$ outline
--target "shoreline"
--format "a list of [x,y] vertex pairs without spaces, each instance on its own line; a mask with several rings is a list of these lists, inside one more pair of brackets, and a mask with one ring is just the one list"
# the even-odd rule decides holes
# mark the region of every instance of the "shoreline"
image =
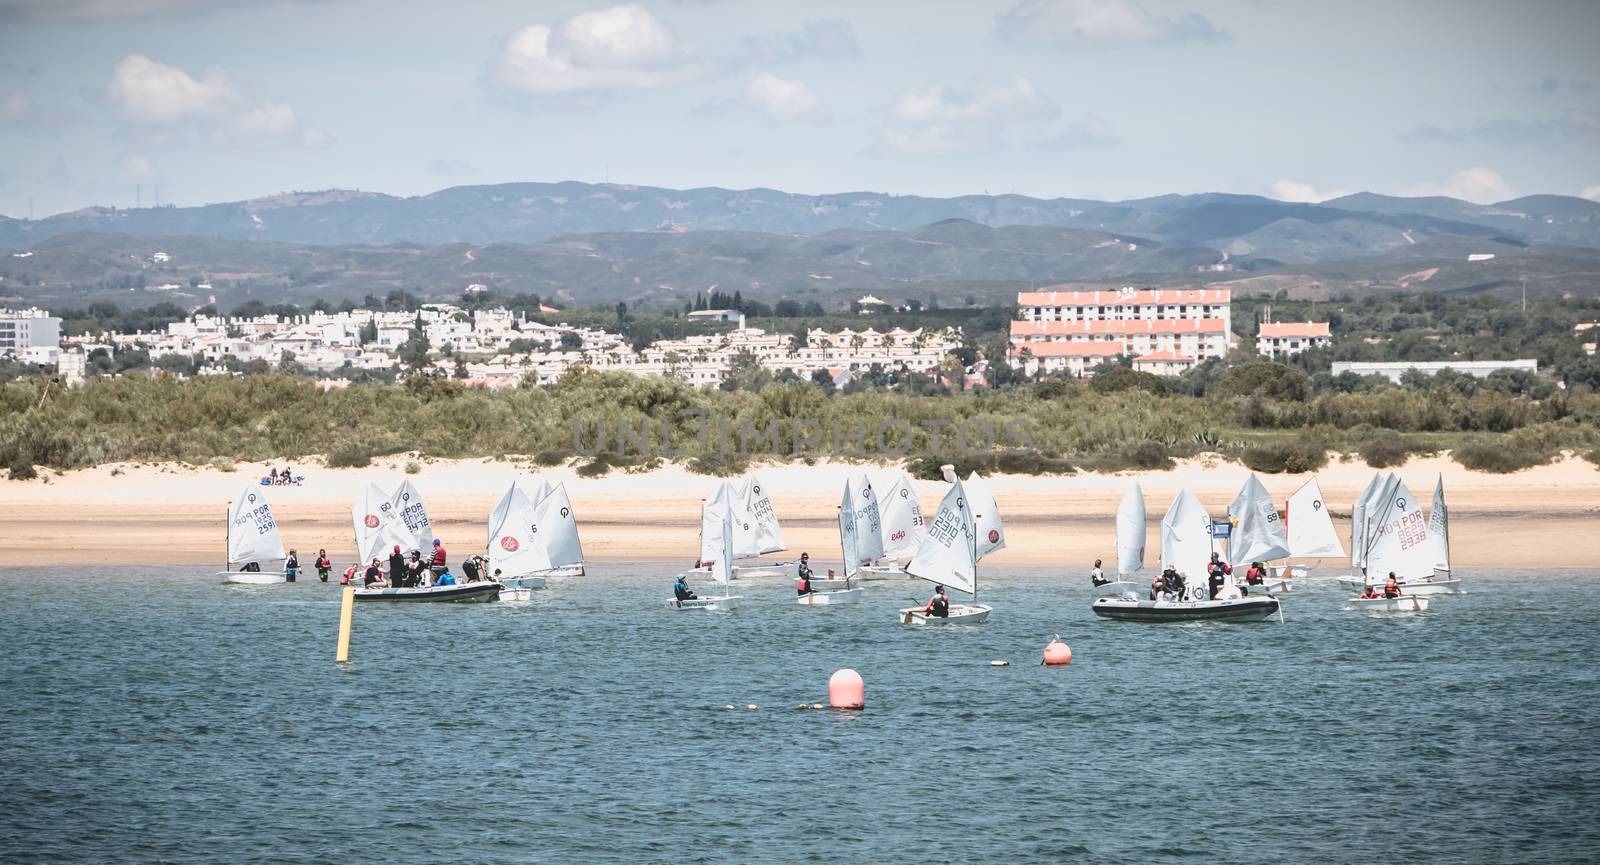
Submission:
[[[235,473],[204,467],[117,464],[63,473],[48,472],[49,481],[0,481],[0,533],[9,544],[8,566],[100,564],[131,560],[222,568],[227,503],[268,470],[264,464],[240,464]],[[1429,499],[1436,476],[1443,476],[1451,518],[1452,561],[1460,567],[1582,567],[1594,564],[1584,545],[1562,542],[1600,526],[1600,468],[1578,457],[1508,475],[1478,474],[1438,456],[1413,459],[1400,471],[1416,496]],[[1059,566],[1067,579],[1087,572],[1095,557],[1114,560],[1113,513],[1128,485],[1136,480],[1144,490],[1149,515],[1146,562],[1159,556],[1159,521],[1176,490],[1188,486],[1214,516],[1220,516],[1250,470],[1219,458],[1184,460],[1171,470],[1061,476],[996,475],[989,478],[1007,526],[1007,548],[985,559],[988,566]],[[482,459],[431,460],[402,456],[384,458],[365,469],[336,469],[301,463],[304,486],[265,487],[285,543],[307,561],[325,547],[339,570],[354,560],[349,503],[369,479],[390,490],[405,478],[416,483],[453,561],[482,549],[488,513],[523,464]],[[569,467],[529,472],[566,485],[577,513],[585,554],[592,561],[690,561],[697,554],[700,500],[722,480],[670,465],[649,472],[584,479]],[[886,466],[821,462],[759,467],[781,521],[789,552],[771,557],[785,561],[806,550],[825,568],[839,562],[835,511],[845,479],[853,473],[883,471]],[[1348,544],[1350,503],[1374,471],[1361,462],[1333,462],[1316,474],[1342,539]],[[1311,475],[1257,475],[1279,503]],[[941,481],[915,481],[924,514],[931,515],[945,486]],[[417,475],[403,472],[408,460],[422,464]]]

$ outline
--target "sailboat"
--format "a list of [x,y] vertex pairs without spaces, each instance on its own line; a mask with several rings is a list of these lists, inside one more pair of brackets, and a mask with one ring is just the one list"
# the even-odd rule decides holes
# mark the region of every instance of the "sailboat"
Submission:
[[[1273,499],[1253,473],[1248,477],[1228,509],[1229,517],[1234,523],[1230,538],[1229,547],[1233,576],[1236,581],[1242,576],[1239,570],[1255,562],[1268,563],[1289,556],[1289,550],[1283,524]],[[1286,592],[1291,589],[1292,579],[1280,570],[1275,576],[1270,573],[1260,588],[1269,592]]]
[[1366,512],[1368,528],[1364,536],[1365,564],[1369,581],[1376,583],[1386,582],[1387,575],[1394,574],[1401,585],[1401,598],[1352,598],[1350,602],[1355,608],[1367,612],[1417,612],[1426,609],[1427,599],[1410,590],[1412,582],[1433,576],[1435,548],[1429,536],[1427,515],[1402,479],[1390,475],[1383,488],[1382,494]]
[[[854,507],[857,503],[848,483],[840,506],[839,519],[840,538],[843,560],[843,579],[814,579],[810,580],[812,591],[798,596],[797,601],[801,606],[854,603],[859,600],[861,589],[851,584],[859,575],[863,562],[871,560],[861,549],[860,537],[865,532],[872,532],[875,538],[878,531],[875,519],[867,520]],[[872,516],[876,517],[875,502]]]
[[286,571],[232,570],[232,564],[244,564],[286,559],[284,547],[264,492],[257,485],[251,485],[231,504],[226,525],[227,569],[219,574],[225,583],[260,585],[286,582]]
[[744,597],[726,593],[733,578],[734,542],[734,516],[732,504],[727,495],[718,495],[702,506],[702,558],[705,557],[706,539],[711,538],[715,551],[710,561],[710,575],[714,581],[721,584],[724,594],[680,600],[675,597],[667,600],[668,607],[677,610],[730,610],[738,606]]
[[[568,564],[554,565],[546,569],[533,571],[521,578],[519,584],[532,588],[542,587],[543,582],[534,583],[544,578],[582,576],[586,573],[585,563],[581,559]],[[541,506],[546,498],[563,485],[553,486],[546,480],[540,477],[536,484],[529,484],[525,478],[519,478],[518,482],[523,488],[523,492],[535,507]],[[571,511],[571,503],[568,499],[565,504]],[[575,518],[573,522],[575,532]]]
[[[732,569],[733,578],[782,577],[791,573],[795,563],[787,561],[776,562],[760,561],[759,557],[786,549],[779,523],[764,482],[757,473],[746,478],[721,484],[712,497],[726,495],[731,506],[735,529],[735,560],[747,560],[748,564],[735,564]],[[703,537],[699,564],[693,571],[702,574],[711,574],[711,563],[718,553],[715,541],[708,541]]]
[[[1368,503],[1364,513],[1366,526],[1362,534],[1363,557],[1360,564],[1363,575],[1339,579],[1341,587],[1353,591],[1385,583],[1389,571],[1394,571],[1404,594],[1422,596],[1459,593],[1461,581],[1450,574],[1448,552],[1448,517],[1441,476],[1437,482],[1433,502],[1433,514],[1423,516],[1421,504],[1397,475],[1389,475],[1378,495]],[[1403,517],[1421,520],[1424,541],[1403,547],[1405,555],[1397,559],[1391,536],[1400,531],[1399,521]],[[1386,541],[1380,560],[1374,561],[1373,554],[1379,540]],[[1406,541],[1416,541],[1412,533],[1406,533]]]
[[932,522],[907,568],[908,573],[918,578],[946,586],[973,595],[971,604],[950,604],[947,617],[929,616],[919,607],[898,610],[901,624],[916,625],[978,624],[987,620],[993,607],[978,603],[978,516],[974,513],[966,490],[958,478],[943,498]]
[[1107,594],[1137,591],[1138,583],[1125,577],[1143,570],[1145,549],[1147,515],[1141,486],[1136,482],[1130,486],[1118,508],[1115,521],[1116,530],[1117,574],[1125,579],[1110,581],[1094,588],[1098,592]]
[[1385,486],[1394,475],[1381,472],[1374,474],[1352,505],[1351,538],[1351,557],[1352,575],[1338,578],[1340,585],[1345,588],[1359,590],[1367,583],[1364,573],[1366,539],[1368,524],[1368,510],[1376,504],[1376,498],[1381,495]]
[[582,573],[583,554],[572,506],[563,485],[557,486],[535,504],[514,483],[491,514],[489,527],[487,576],[494,575],[505,587],[501,594],[502,600],[528,600],[532,590],[546,587],[544,575],[576,568]]
[[882,477],[872,485],[878,503],[883,551],[877,561],[861,569],[861,579],[879,579],[908,577],[904,566],[915,553],[927,529],[914,488],[909,477],[903,471]]
[[[432,526],[419,492],[408,480],[390,497],[374,483],[369,483],[352,508],[353,527],[361,563],[384,559],[394,546],[400,546],[402,551],[427,549],[432,543]],[[402,587],[358,587],[354,593],[356,600],[367,602],[475,602],[497,600],[502,587],[492,580],[441,585]]]
[[1092,611],[1100,617],[1137,622],[1227,621],[1249,621],[1264,620],[1280,613],[1280,602],[1274,597],[1257,595],[1237,596],[1232,592],[1214,601],[1209,598],[1206,569],[1213,546],[1211,516],[1190,491],[1185,488],[1180,490],[1163,518],[1161,530],[1161,568],[1173,568],[1185,577],[1186,585],[1183,598],[1176,600],[1141,600],[1131,592],[1118,597],[1101,597],[1092,604]]
[[[1316,479],[1312,478],[1293,493],[1286,502],[1285,532],[1291,559],[1344,557],[1345,551],[1336,531]],[[1305,566],[1297,565],[1290,568],[1291,576],[1304,578],[1307,572]]]

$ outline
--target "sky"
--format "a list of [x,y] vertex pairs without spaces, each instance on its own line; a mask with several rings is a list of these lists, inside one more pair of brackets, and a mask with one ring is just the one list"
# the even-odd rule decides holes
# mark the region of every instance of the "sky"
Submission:
[[574,180],[676,187],[771,187],[804,194],[864,190],[938,196],[997,193],[1112,199],[1219,190],[1314,202],[1361,190],[1403,195],[1449,195],[1485,203],[1541,192],[1600,198],[1600,3],[1595,0],[1341,0],[854,0],[647,0],[622,4],[577,0],[0,0],[0,214],[38,217],[91,205],[199,204],[334,187],[413,196],[463,184]]

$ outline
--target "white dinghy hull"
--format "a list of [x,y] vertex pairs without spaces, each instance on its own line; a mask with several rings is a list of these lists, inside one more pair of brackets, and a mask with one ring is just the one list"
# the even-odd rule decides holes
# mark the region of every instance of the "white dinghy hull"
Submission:
[[899,610],[900,623],[906,625],[921,625],[932,626],[980,624],[985,622],[992,611],[992,607],[981,604],[950,604],[949,615],[944,617],[926,615],[923,608],[907,608]]
[[1414,595],[1403,595],[1396,598],[1379,598],[1373,599],[1351,598],[1350,603],[1362,612],[1372,614],[1408,614],[1424,612],[1428,608],[1429,602],[1427,598]]
[[286,573],[282,571],[226,571],[217,573],[226,584],[249,585],[268,585],[286,583],[287,579]]
[[797,603],[802,606],[808,606],[838,604],[855,603],[860,600],[861,588],[850,588],[830,591],[816,591],[797,597]]
[[503,588],[500,583],[480,581],[439,586],[425,586],[392,588],[359,588],[354,592],[356,600],[367,602],[485,602],[497,600]]
[[903,567],[896,564],[864,565],[858,572],[856,579],[865,580],[916,579],[913,575],[909,574]]
[[[1460,593],[1461,580],[1457,578],[1432,578],[1415,581],[1400,581],[1399,585],[1405,595],[1429,596]],[[1367,584],[1362,577],[1345,577],[1337,580],[1341,588],[1353,591],[1361,591]],[[1381,588],[1383,580],[1370,584],[1376,588]]]
[[681,601],[675,598],[667,600],[666,605],[672,609],[682,611],[726,611],[736,608],[743,599],[743,596],[722,596],[718,597],[703,597]]

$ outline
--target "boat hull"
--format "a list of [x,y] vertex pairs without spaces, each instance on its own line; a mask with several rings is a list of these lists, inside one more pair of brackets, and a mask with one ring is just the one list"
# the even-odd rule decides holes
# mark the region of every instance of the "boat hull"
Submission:
[[1099,593],[1118,594],[1131,591],[1136,592],[1142,588],[1148,590],[1148,583],[1142,586],[1134,581],[1130,580],[1114,580],[1093,586],[1093,591]]
[[812,589],[816,592],[840,590],[854,588],[853,583],[858,582],[860,578],[854,579],[839,579],[813,578],[810,582]]
[[[1460,593],[1461,580],[1457,578],[1435,578],[1415,581],[1401,581],[1399,585],[1405,595],[1429,596]],[[1338,581],[1341,588],[1353,591],[1359,591],[1368,585],[1361,576],[1341,577]],[[1370,584],[1376,588],[1382,587],[1383,581]]]
[[504,579],[500,581],[508,589],[545,589],[548,583],[544,577],[531,575]]
[[[731,570],[731,578],[736,579],[777,578],[795,576],[795,563],[789,562],[769,564],[734,565]],[[706,576],[711,574],[711,568],[707,566],[692,568],[688,573]]]
[[703,597],[679,601],[675,598],[667,600],[666,604],[671,609],[682,611],[724,611],[736,608],[743,599],[743,596],[720,596],[716,597]]
[[797,603],[802,606],[808,606],[838,604],[855,603],[859,601],[861,592],[859,587],[829,591],[816,591],[797,597]]
[[901,567],[897,565],[869,565],[861,568],[858,572],[857,579],[864,580],[916,579]]
[[433,602],[437,603],[456,602],[486,602],[498,600],[503,588],[499,582],[475,582],[441,586],[427,586],[371,589],[359,588],[355,591],[355,600],[365,602]]
[[217,573],[222,578],[224,583],[240,585],[267,585],[287,583],[286,573],[282,571],[226,571]]
[[905,625],[932,626],[979,624],[986,622],[993,609],[989,605],[951,604],[947,617],[926,616],[921,608],[907,608],[899,610],[900,623]]
[[1281,609],[1280,603],[1276,598],[1247,596],[1235,600],[1158,602],[1146,600],[1124,600],[1116,598],[1100,598],[1091,606],[1097,616],[1122,621],[1153,623],[1205,621],[1262,621],[1278,615]]
[[[582,576],[586,574],[585,565],[579,564],[534,571],[522,579],[538,577],[567,577]],[[542,584],[538,588],[543,588]]]
[[1379,598],[1373,599],[1351,598],[1350,603],[1360,611],[1371,614],[1411,614],[1423,612],[1428,608],[1429,603],[1428,598],[1414,595],[1403,595],[1396,598]]

